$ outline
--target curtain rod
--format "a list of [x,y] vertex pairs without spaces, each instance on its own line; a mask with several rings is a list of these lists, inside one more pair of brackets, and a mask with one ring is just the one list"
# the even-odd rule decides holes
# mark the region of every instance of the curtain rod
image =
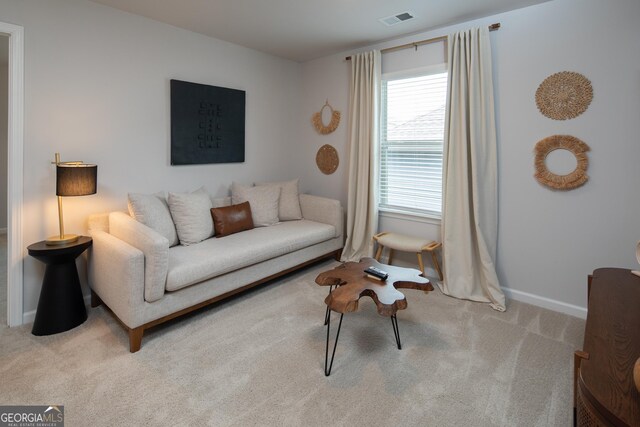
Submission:
[[[380,53],[387,53],[405,49],[413,47],[416,48],[419,46],[437,42],[446,40],[448,36],[441,36],[439,37],[433,38],[419,41],[405,44],[393,47],[382,49]],[[494,31],[499,29],[501,25],[500,23],[496,23],[489,25],[489,31]],[[351,60],[351,56],[347,56],[344,60]]]

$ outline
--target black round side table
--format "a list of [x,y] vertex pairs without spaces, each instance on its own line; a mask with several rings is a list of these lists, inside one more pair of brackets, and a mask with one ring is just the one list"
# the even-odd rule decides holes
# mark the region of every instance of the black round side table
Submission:
[[80,325],[87,319],[87,315],[75,261],[77,257],[92,245],[92,237],[80,236],[77,241],[67,244],[54,246],[46,245],[45,240],[28,246],[29,255],[45,263],[46,267],[34,323],[32,330],[32,334],[37,336],[54,334],[66,331]]

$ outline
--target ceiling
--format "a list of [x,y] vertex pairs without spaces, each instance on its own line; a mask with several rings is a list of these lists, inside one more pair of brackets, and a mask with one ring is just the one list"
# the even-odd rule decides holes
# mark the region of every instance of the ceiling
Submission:
[[[407,35],[545,2],[550,0],[317,0],[91,0],[99,3],[189,30],[295,61],[301,62]],[[393,26],[384,25],[377,20],[407,11],[411,12],[416,18]]]

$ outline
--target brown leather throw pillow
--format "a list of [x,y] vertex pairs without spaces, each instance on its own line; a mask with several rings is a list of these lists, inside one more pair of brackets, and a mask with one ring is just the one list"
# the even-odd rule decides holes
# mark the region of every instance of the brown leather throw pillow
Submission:
[[242,231],[253,229],[254,227],[251,210],[249,202],[240,203],[240,204],[217,208],[211,208],[211,213],[214,223],[215,237],[222,237]]

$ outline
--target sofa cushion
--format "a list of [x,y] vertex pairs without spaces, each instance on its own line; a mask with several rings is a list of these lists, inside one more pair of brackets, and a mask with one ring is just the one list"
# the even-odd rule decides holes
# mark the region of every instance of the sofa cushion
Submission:
[[188,245],[197,243],[214,235],[214,229],[210,211],[212,204],[210,196],[201,188],[191,193],[169,193],[168,202],[170,211],[176,226],[177,235],[182,245]]
[[279,209],[280,187],[276,185],[253,187],[240,184],[234,182],[232,185],[232,201],[233,205],[245,202],[249,202],[251,207],[253,223],[255,227],[271,226],[279,222],[278,213]]
[[212,198],[212,207],[216,208],[221,207],[229,206],[233,203],[231,203],[231,197],[229,196],[225,196],[227,197],[222,197]]
[[176,246],[169,249],[169,266],[166,287],[166,291],[174,291],[202,281],[211,278],[260,262],[286,254],[334,238],[335,234],[334,226],[306,220],[299,220],[280,223],[271,227],[256,228],[220,238],[215,237],[192,246]]
[[278,215],[280,221],[298,220],[302,218],[302,214],[299,199],[299,179],[293,179],[293,180],[282,182],[260,183],[256,183],[256,186],[274,185],[279,186],[281,190],[279,204],[279,211]]
[[215,236],[222,237],[242,231],[249,230],[254,228],[250,205],[248,201],[240,204],[217,208],[212,208],[211,213],[214,224]]
[[174,223],[172,219],[170,211],[163,193],[149,194],[128,193],[128,206],[129,214],[139,222],[151,228],[169,240],[169,246],[176,246],[179,242]]

